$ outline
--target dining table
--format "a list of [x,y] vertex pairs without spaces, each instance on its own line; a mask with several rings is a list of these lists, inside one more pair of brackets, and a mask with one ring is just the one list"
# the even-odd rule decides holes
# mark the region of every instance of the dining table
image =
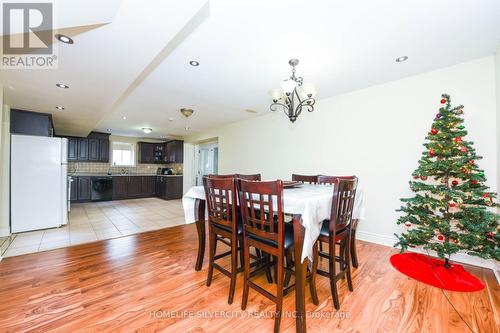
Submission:
[[[307,268],[313,257],[313,247],[319,236],[323,221],[330,218],[333,194],[333,185],[307,184],[299,184],[289,188],[284,188],[282,197],[283,203],[283,212],[292,217],[289,223],[293,223],[294,235],[294,257],[296,286],[295,287],[296,332],[306,332],[305,291]],[[201,270],[204,257],[206,237],[206,219],[207,215],[205,191],[203,186],[192,186],[184,195],[182,199],[186,223],[195,223],[198,236],[198,249],[195,270]],[[359,220],[364,219],[363,189],[358,184],[353,210],[352,220]]]

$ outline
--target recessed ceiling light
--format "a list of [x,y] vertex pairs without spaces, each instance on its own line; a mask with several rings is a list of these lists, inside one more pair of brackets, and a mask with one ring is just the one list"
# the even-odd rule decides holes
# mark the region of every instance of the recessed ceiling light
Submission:
[[168,137],[165,135],[162,135],[158,136],[162,139],[164,139]]
[[258,112],[256,110],[250,109],[245,109],[244,111],[248,113],[251,113],[255,114]]
[[125,120],[128,118],[126,116],[122,116],[122,119]]
[[69,88],[69,86],[65,84],[59,83],[57,83],[56,86],[60,88],[67,89]]
[[396,58],[396,60],[394,61],[399,62],[403,62],[407,60],[408,60],[408,56],[403,56]]
[[168,120],[171,122],[174,120],[173,117],[169,117]]
[[56,106],[56,109],[59,110],[63,110],[66,109],[62,106]]
[[192,60],[188,63],[192,66],[196,66],[194,67],[199,66],[199,62],[194,60]]
[[142,131],[147,134],[151,133],[152,131],[152,129],[150,128],[142,128]]
[[57,34],[56,33],[55,38],[64,43],[68,44],[72,44],[74,43],[73,39],[65,35],[61,34]]
[[187,126],[183,129],[185,129],[187,131],[191,130],[191,128]]
[[108,132],[111,132],[113,130],[109,128],[106,128],[107,133]]

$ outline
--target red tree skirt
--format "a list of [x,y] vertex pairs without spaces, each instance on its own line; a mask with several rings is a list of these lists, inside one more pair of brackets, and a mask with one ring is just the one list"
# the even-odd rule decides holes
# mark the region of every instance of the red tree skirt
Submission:
[[400,272],[416,280],[432,286],[451,291],[472,292],[481,290],[485,287],[483,283],[464,269],[461,265],[451,263],[449,268],[444,268],[444,260],[434,258],[420,254],[414,253],[393,254],[390,259],[392,265]]

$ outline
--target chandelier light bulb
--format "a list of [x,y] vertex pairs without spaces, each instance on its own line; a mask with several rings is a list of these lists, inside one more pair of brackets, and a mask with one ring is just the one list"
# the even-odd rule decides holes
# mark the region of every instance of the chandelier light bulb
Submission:
[[290,95],[294,90],[297,85],[297,82],[291,79],[287,79],[287,80],[282,81],[280,85],[282,89],[285,94]]

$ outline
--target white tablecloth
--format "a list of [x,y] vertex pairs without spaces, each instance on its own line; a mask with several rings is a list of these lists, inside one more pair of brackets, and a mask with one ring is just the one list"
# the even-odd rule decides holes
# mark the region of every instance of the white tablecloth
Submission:
[[[294,188],[284,189],[283,194],[283,212],[289,214],[302,214],[302,224],[305,229],[305,234],[301,261],[308,257],[312,260],[312,252],[313,246],[319,235],[323,220],[330,218],[333,193],[333,186],[325,185],[317,185],[303,184]],[[195,216],[194,205],[195,199],[201,199],[205,200],[205,194],[203,186],[193,186],[183,197],[183,204],[186,223],[191,223],[195,222]],[[358,187],[353,212],[353,219],[364,219],[363,194],[363,190]],[[205,216],[209,216],[206,212]]]

